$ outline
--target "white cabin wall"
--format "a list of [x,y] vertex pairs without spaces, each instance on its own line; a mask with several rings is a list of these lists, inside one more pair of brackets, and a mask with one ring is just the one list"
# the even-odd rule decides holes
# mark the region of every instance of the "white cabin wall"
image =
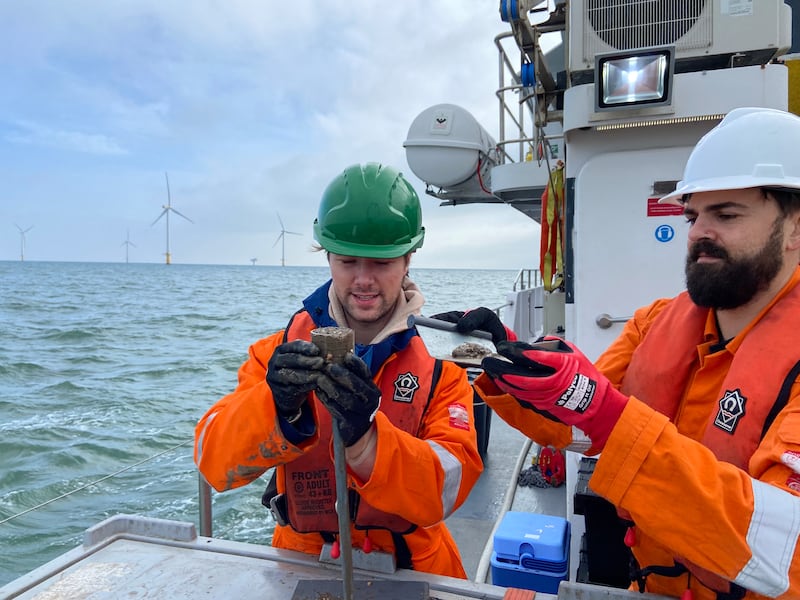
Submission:
[[[682,216],[647,216],[647,200],[653,196],[653,182],[681,179],[686,160],[695,144],[718,120],[690,120],[707,115],[722,115],[739,106],[761,106],[786,109],[788,93],[786,67],[780,64],[675,75],[672,106],[602,113],[594,113],[593,84],[574,86],[565,93],[566,178],[575,186],[567,234],[573,262],[567,264],[567,302],[565,308],[566,337],[577,344],[590,359],[595,359],[621,331],[622,321],[604,330],[595,321],[602,314],[618,317],[631,316],[635,309],[659,297],[675,295],[684,288],[683,267],[688,229]],[[609,123],[633,123],[650,119],[672,119],[671,124],[600,131],[596,127]],[[663,225],[671,227],[676,235],[668,242],[657,241],[654,231]],[[677,124],[675,119],[691,119]]]

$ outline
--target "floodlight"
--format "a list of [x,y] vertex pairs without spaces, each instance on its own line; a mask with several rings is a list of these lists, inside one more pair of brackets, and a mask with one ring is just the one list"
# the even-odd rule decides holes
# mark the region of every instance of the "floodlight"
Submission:
[[595,63],[595,109],[599,111],[644,106],[663,105],[671,103],[672,80],[674,69],[674,46],[597,55]]

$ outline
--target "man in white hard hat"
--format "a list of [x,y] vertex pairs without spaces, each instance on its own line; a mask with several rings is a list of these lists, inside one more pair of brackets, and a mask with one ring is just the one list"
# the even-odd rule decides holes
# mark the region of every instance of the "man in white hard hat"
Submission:
[[777,110],[747,108],[734,110],[695,146],[676,190],[661,200],[681,204],[689,224],[686,276],[687,291],[637,310],[619,337],[593,365],[573,344],[556,339],[557,349],[547,349],[520,342],[500,342],[497,351],[512,362],[490,357],[483,360],[484,373],[475,383],[476,389],[501,417],[541,444],[566,445],[571,439],[571,426],[579,427],[592,441],[592,454],[602,452],[589,483],[592,490],[612,503],[631,524],[625,539],[635,557],[633,588],[669,596],[709,600],[741,598],[800,598],[800,342],[800,117]]

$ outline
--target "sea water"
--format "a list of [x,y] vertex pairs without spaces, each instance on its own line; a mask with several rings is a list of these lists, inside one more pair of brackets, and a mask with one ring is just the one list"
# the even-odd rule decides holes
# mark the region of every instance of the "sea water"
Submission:
[[[83,530],[110,516],[124,512],[198,523],[198,475],[192,459],[195,423],[214,402],[235,387],[237,369],[246,358],[249,344],[283,327],[306,295],[329,278],[327,267],[220,266],[107,263],[0,262],[0,561],[0,586],[81,543]],[[482,306],[501,307],[516,275],[516,271],[414,269],[410,273],[427,298],[424,314]],[[268,476],[236,490],[213,495],[213,536],[255,543],[271,543],[272,522],[259,500]]]

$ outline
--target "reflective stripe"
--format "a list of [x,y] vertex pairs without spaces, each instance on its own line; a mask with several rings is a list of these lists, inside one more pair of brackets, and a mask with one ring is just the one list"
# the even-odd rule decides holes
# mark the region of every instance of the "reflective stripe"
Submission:
[[197,463],[198,467],[202,459],[202,454],[204,437],[209,425],[213,420],[218,412],[213,412],[206,420],[203,429],[199,436],[197,436],[196,445],[197,459]]
[[448,517],[454,509],[461,483],[462,475],[462,466],[459,460],[451,453],[434,441],[428,440],[428,443],[437,455],[445,476],[441,499],[443,508],[443,518]]
[[800,499],[774,486],[752,479],[754,508],[746,540],[753,555],[735,579],[735,583],[749,590],[771,597],[776,597],[786,592],[789,587],[789,570],[800,530]]

